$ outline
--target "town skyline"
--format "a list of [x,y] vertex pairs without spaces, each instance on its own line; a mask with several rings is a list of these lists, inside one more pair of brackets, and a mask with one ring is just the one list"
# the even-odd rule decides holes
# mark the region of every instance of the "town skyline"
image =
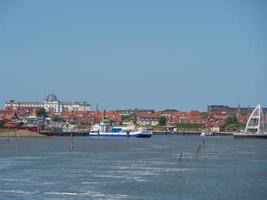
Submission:
[[216,104],[212,104],[206,105],[206,108],[202,110],[198,109],[192,107],[190,110],[190,108],[187,110],[178,109],[177,107],[170,107],[160,108],[156,109],[151,107],[129,107],[111,108],[105,108],[104,106],[97,104],[91,104],[93,103],[86,101],[88,100],[81,99],[77,100],[77,99],[67,99],[58,99],[57,95],[54,93],[52,93],[48,95],[42,100],[38,100],[22,99],[12,99],[6,100],[4,104],[0,108],[4,109],[5,105],[10,103],[11,102],[15,104],[15,103],[20,102],[26,102],[31,103],[29,102],[38,103],[44,103],[50,96],[54,96],[55,99],[56,97],[56,101],[66,103],[76,103],[80,104],[80,103],[84,104],[83,103],[89,104],[87,105],[90,106],[90,110],[95,111],[101,111],[124,110],[132,110],[136,109],[143,110],[141,109],[148,110],[160,111],[169,110],[174,110],[182,112],[187,112],[196,110],[202,112],[206,112],[208,107],[212,105],[216,105],[229,107],[236,108],[240,107],[241,108],[253,108],[257,105],[252,105],[245,106],[240,104],[240,102],[239,101],[237,105]]
[[[239,107],[232,107],[224,105],[209,105],[205,111],[205,112],[197,110],[184,111],[173,109],[158,110],[150,109],[142,109],[138,108],[132,109],[106,110],[102,110],[98,108],[94,110],[87,101],[63,101],[54,94],[50,94],[42,101],[28,101],[10,100],[5,103],[4,109],[0,110],[0,117],[1,127],[12,128],[21,128],[33,130],[46,129],[60,128],[61,131],[80,129],[85,129],[92,126],[91,128],[99,126],[99,123],[107,123],[111,125],[133,125],[149,127],[155,130],[161,130],[165,128],[171,128],[172,129],[176,127],[181,130],[188,129],[198,131],[206,129],[207,130],[219,132],[223,130],[239,130],[239,131],[243,130],[253,110],[258,109],[260,110],[263,124],[266,123],[267,108],[263,108],[259,105],[255,108],[237,106]],[[69,129],[70,123],[72,128]]]

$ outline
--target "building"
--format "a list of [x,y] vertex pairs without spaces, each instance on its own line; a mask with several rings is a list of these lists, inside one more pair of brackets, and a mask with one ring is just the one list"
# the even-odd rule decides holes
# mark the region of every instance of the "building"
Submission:
[[4,108],[5,110],[9,110],[13,111],[22,110],[29,112],[42,108],[49,112],[53,112],[58,113],[76,111],[91,111],[91,109],[90,104],[85,101],[73,101],[67,102],[59,101],[54,93],[47,96],[47,97],[43,102],[25,101],[20,101],[10,100],[5,103]]
[[175,117],[177,113],[181,113],[175,109],[166,109],[162,111],[160,111],[160,117],[165,117],[166,121],[166,125],[171,125],[173,124],[173,120]]
[[249,115],[253,110],[253,108],[247,107],[240,107],[240,105],[237,107],[231,107],[223,105],[209,105],[207,110],[208,112],[208,114],[214,114],[229,115],[233,116],[234,115]]
[[0,110],[0,121],[5,121],[3,122],[10,121],[16,116],[14,116],[14,112],[12,111],[11,111]]
[[159,124],[159,121],[161,114],[160,112],[152,112],[154,113],[146,112],[138,112],[136,115],[137,119],[136,123],[139,125],[144,126],[155,126]]
[[127,116],[136,115],[136,113],[140,113],[140,112],[144,113],[144,112],[148,113],[152,113],[156,111],[152,109],[140,109],[136,108],[134,109],[130,109],[120,110],[116,110],[117,113],[122,116]]
[[212,132],[217,132],[222,131],[224,126],[225,120],[226,120],[228,116],[224,116],[216,114],[210,114],[212,115],[208,115],[205,121],[205,128],[211,131]]
[[193,110],[194,111],[186,112],[179,112],[173,113],[171,121],[171,124],[178,124],[182,123],[187,124],[199,124],[203,123],[203,121],[201,117],[201,113],[199,111]]
[[122,116],[116,111],[106,111],[102,112],[92,112],[93,120],[94,123],[98,123],[104,120],[104,119],[108,119],[109,120],[115,124],[119,124],[122,123]]
[[61,119],[64,121],[81,125],[82,124],[90,125],[91,124],[93,119],[92,118],[92,112],[90,111],[72,111],[70,112],[62,112],[61,115]]

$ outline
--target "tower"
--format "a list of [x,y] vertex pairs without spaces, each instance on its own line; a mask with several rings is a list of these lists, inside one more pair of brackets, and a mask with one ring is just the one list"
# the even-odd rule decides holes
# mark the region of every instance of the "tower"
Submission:
[[263,111],[261,107],[261,105],[258,105],[253,111],[250,116],[247,122],[245,132],[247,134],[251,133],[252,134],[263,134],[264,132],[264,116]]

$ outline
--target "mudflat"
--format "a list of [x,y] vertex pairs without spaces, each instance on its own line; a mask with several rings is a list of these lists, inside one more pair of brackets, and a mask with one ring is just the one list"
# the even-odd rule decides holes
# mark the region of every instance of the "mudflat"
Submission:
[[0,137],[43,137],[44,135],[34,132],[26,130],[14,130],[4,129],[0,129]]

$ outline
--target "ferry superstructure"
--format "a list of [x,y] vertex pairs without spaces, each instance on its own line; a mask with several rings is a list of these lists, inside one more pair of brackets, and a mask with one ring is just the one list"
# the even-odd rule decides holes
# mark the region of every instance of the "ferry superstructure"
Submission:
[[97,124],[93,125],[89,133],[89,136],[111,137],[127,137],[144,138],[148,138],[152,136],[153,135],[152,131],[146,130],[141,128],[137,129],[136,130],[134,126],[125,126],[127,127],[121,126],[115,126],[113,127],[109,125],[102,122],[99,124]]

